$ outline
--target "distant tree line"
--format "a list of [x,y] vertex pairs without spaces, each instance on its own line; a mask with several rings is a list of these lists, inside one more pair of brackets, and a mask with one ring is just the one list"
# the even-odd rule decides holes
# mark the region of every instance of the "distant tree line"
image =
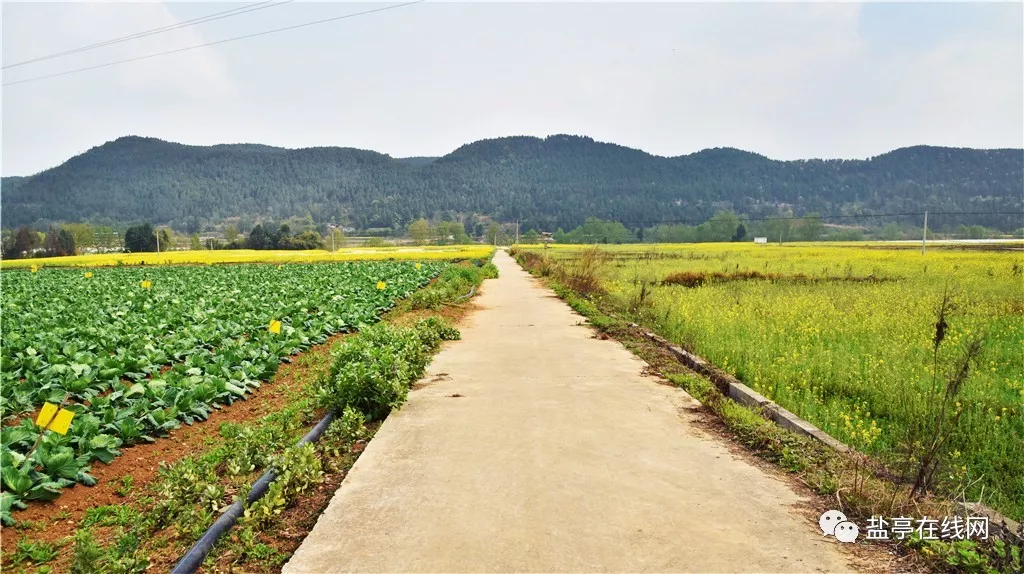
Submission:
[[[770,242],[890,240],[920,240],[924,232],[922,227],[890,223],[880,228],[867,228],[848,226],[828,226],[820,215],[812,214],[797,218],[785,214],[763,220],[752,220],[729,211],[720,211],[707,221],[699,225],[667,224],[629,229],[620,222],[589,218],[581,225],[567,232],[560,228],[552,235],[556,243],[589,243],[608,244],[631,243],[687,243],[752,241],[756,237],[764,237]],[[979,225],[960,225],[956,227],[944,226],[938,229],[932,228],[928,230],[928,238],[942,237],[953,239],[980,239],[1004,237],[1006,233]],[[532,228],[523,239],[523,243],[536,243],[538,236]],[[1019,228],[1012,235],[1017,238],[1024,238],[1024,228]]]
[[442,221],[433,226],[425,218],[420,218],[410,224],[407,230],[408,236],[413,240],[414,244],[421,245],[431,244],[436,245],[449,245],[473,243],[473,238],[468,234],[474,231],[476,226],[472,226],[456,221]]
[[[120,231],[106,225],[92,225],[87,223],[51,224],[43,232],[28,226],[2,230],[2,256],[6,259],[71,255],[83,252],[151,252],[178,249],[215,249],[302,250],[329,249],[344,245],[345,234],[339,227],[325,226],[326,238],[318,231],[319,227],[308,217],[289,219],[285,223],[228,224],[219,232],[221,237],[200,238],[199,234],[177,235],[168,227],[156,228],[149,222],[129,226]],[[801,241],[919,240],[925,231],[915,224],[890,222],[880,227],[828,224],[817,213],[794,218],[791,212],[780,212],[771,217],[754,219],[724,209],[699,225],[674,223],[629,227],[621,222],[590,217],[568,231],[558,226],[552,237],[557,243],[684,243],[752,241],[754,237],[766,237],[771,243]],[[509,244],[515,241],[516,223],[501,223],[476,215],[457,220],[430,221],[425,218],[416,219],[402,230],[379,229],[377,235],[405,235],[418,245],[447,245],[483,242],[490,244]],[[981,239],[1007,236],[1003,231],[979,225],[952,225],[934,217],[936,225],[928,229],[928,238]],[[521,228],[520,242],[534,244],[540,242],[540,231],[547,231],[531,221]],[[369,246],[385,245],[383,238],[375,237],[363,244]],[[1012,236],[1024,239],[1024,228],[1018,228]],[[248,229],[244,235],[238,227]]]
[[4,233],[2,240],[2,255],[4,259],[11,259],[41,257],[52,257],[73,255],[77,254],[75,238],[69,229],[58,226],[50,226],[44,235],[23,225],[12,233]]
[[[257,224],[251,231],[244,241],[244,248],[262,250],[310,250],[323,248],[323,238],[314,231],[304,231],[293,235],[288,224],[282,224],[275,230],[266,230],[262,224]],[[226,248],[234,248],[240,240],[235,238],[235,241],[228,244]]]

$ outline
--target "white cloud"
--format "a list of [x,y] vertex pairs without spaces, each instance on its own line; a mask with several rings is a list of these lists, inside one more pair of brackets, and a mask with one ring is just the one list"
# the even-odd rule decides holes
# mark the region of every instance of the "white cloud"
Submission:
[[[49,167],[96,144],[130,133],[199,144],[246,141],[293,147],[332,145],[362,147],[396,155],[441,155],[470,140],[514,134],[578,133],[671,156],[716,146],[739,147],[782,159],[805,157],[868,157],[903,145],[923,144],[992,147],[1020,146],[1024,137],[1024,45],[1020,5],[978,7],[990,19],[958,26],[956,33],[936,30],[923,42],[877,42],[879,35],[920,30],[920,23],[906,18],[893,27],[865,35],[864,5],[850,3],[670,4],[479,4],[430,2],[387,12],[4,89],[4,174],[21,174]],[[3,4],[4,63],[141,30],[226,9],[223,4]],[[362,5],[295,2],[284,6],[49,63],[4,76],[4,81],[269,29],[359,11]]]

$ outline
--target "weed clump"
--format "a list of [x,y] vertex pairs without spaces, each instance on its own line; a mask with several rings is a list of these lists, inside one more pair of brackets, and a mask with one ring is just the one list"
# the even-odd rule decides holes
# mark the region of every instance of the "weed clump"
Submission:
[[444,340],[453,340],[459,337],[458,330],[439,318],[429,318],[419,321],[410,329],[381,324],[363,330],[360,336],[343,342],[334,353],[332,367],[327,377],[318,383],[317,396],[320,404],[336,412],[343,412],[347,406],[364,413],[370,420],[379,420],[404,403],[411,383],[421,376],[431,356]]
[[487,263],[481,266],[467,265],[451,265],[446,268],[433,283],[413,293],[409,298],[409,309],[427,309],[436,310],[447,304],[453,303],[471,293],[473,289],[480,286],[485,279],[496,278],[498,274],[497,268],[491,263]]

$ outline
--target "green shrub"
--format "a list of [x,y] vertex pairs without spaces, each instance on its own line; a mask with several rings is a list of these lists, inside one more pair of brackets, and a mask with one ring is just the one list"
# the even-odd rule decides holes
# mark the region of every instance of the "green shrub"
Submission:
[[441,341],[452,340],[459,340],[461,336],[459,331],[448,322],[441,318],[437,317],[430,317],[419,321],[414,326],[422,344],[426,349],[428,353],[432,354],[438,350]]
[[357,410],[349,406],[346,406],[341,416],[334,421],[328,429],[327,434],[338,439],[344,443],[350,443],[366,438],[368,434],[365,424],[365,416]]
[[283,496],[287,502],[291,502],[297,496],[319,482],[323,475],[322,463],[316,452],[313,444],[308,443],[290,447],[274,460],[273,466],[277,472],[278,477],[275,482],[281,484]]
[[493,279],[498,278],[499,272],[496,266],[492,263],[489,262],[481,267],[482,279]]
[[434,282],[410,296],[409,301],[411,309],[437,309],[445,304],[454,302],[468,294],[475,287],[480,286],[485,279],[496,278],[498,274],[497,268],[490,262],[482,266],[451,265],[445,268]]
[[442,341],[459,337],[457,330],[441,320],[431,318],[420,321],[413,328],[402,328],[381,324],[364,329],[359,336],[346,340],[335,351],[329,375],[318,384],[317,394],[320,404],[342,414],[347,406],[356,409],[372,420],[383,419],[392,409],[399,408],[406,399],[410,384],[421,376],[430,358]]

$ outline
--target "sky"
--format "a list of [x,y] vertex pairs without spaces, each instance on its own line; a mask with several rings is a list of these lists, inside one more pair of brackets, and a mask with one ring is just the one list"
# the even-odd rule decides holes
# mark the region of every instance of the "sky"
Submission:
[[[579,134],[669,157],[715,147],[736,147],[779,159],[820,158],[866,158],[909,145],[999,148],[1024,146],[1024,3],[561,3],[427,2],[316,25],[2,88],[2,175],[31,175],[123,135],[147,136],[189,144],[256,143],[286,147],[344,146],[375,150],[395,157],[443,155],[470,141],[510,135]],[[2,3],[2,61],[5,66],[252,3],[159,2]],[[295,2],[1,71],[5,83],[392,5],[387,3]]]

